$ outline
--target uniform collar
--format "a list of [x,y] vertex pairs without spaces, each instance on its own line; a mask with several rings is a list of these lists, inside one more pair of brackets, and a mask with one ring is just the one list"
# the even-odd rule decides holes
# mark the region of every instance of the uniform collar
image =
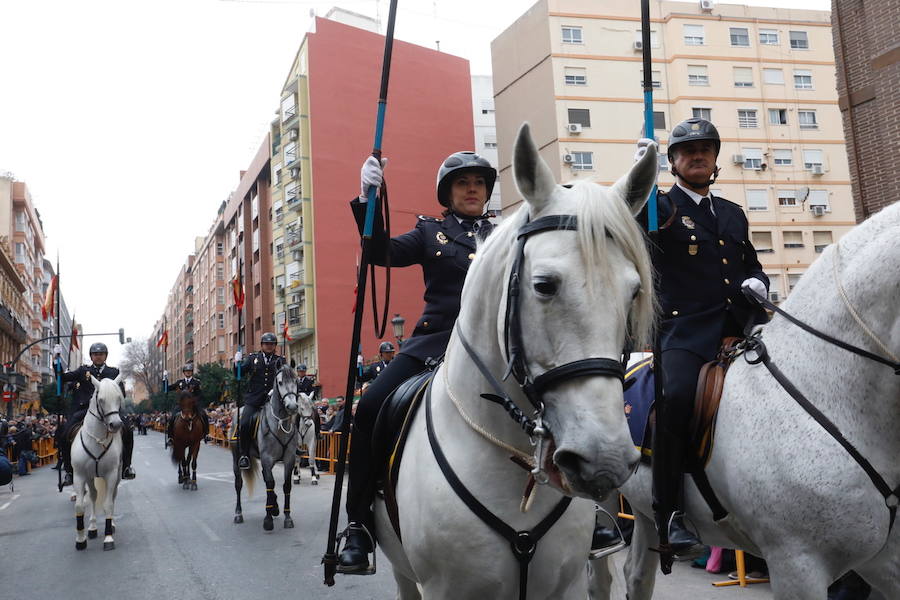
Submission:
[[453,213],[443,220],[442,227],[445,231],[448,239],[454,242],[464,246],[472,250],[476,250],[476,244],[474,236],[469,236],[467,231],[463,228],[458,217]]
[[[679,188],[699,207],[700,203],[703,198],[709,198],[712,207],[712,203],[713,196],[711,192],[704,196],[682,185],[678,182],[676,182],[676,186]],[[712,208],[714,214],[717,214],[714,206]]]

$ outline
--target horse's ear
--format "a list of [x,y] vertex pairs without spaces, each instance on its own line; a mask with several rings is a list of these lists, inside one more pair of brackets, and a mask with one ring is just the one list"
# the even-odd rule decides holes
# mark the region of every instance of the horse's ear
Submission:
[[122,381],[123,381],[125,377],[123,373],[119,372],[121,373],[114,379],[114,383],[118,384]]
[[96,379],[91,373],[90,378],[90,379],[95,390],[99,390],[100,384],[100,380]]
[[533,208],[535,213],[539,211],[546,206],[555,187],[556,182],[552,172],[547,164],[540,156],[536,145],[531,135],[529,123],[525,122],[520,128],[515,142],[513,160],[513,169],[516,186],[523,197]]
[[633,215],[637,216],[647,201],[657,178],[658,171],[657,144],[648,144],[647,150],[641,158],[632,167],[629,172],[622,176],[611,188],[618,195],[628,204]]

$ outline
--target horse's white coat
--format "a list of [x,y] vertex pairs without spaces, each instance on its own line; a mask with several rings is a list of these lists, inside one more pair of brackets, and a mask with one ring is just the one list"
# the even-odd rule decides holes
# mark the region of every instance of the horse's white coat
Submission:
[[[646,200],[656,175],[656,153],[654,148],[612,189],[585,182],[568,189],[557,185],[524,125],[517,139],[515,160],[516,182],[528,204],[503,223],[480,249],[467,275],[458,324],[494,374],[500,378],[506,369],[502,354],[506,288],[517,232],[529,213],[533,219],[555,214],[576,214],[579,220],[579,231],[549,231],[531,236],[525,248],[521,309],[528,367],[535,376],[557,365],[589,357],[618,358],[623,346],[627,320],[637,337],[646,338],[653,307],[651,273],[642,235],[633,217]],[[460,501],[439,470],[426,436],[424,407],[420,408],[407,440],[397,489],[403,545],[396,539],[381,502],[376,500],[377,530],[382,547],[394,566],[400,598],[453,599],[518,598],[519,569],[506,540],[489,528]],[[587,592],[585,567],[593,530],[593,503],[584,498],[602,496],[623,483],[639,457],[630,439],[622,407],[622,386],[616,379],[585,377],[555,385],[545,396],[545,419],[556,443],[555,459],[570,483],[576,497],[567,511],[540,541],[530,567],[528,598],[585,599]],[[510,453],[488,442],[465,423],[449,398],[452,393],[479,425],[528,456],[533,452],[528,439],[501,408],[478,397],[490,389],[453,334],[444,365],[451,384],[447,389],[442,372],[434,378],[432,398],[436,434],[451,466],[477,499],[516,530],[531,529],[545,517],[563,496],[552,486],[539,487],[531,510],[524,514],[518,509],[528,473],[510,461]],[[505,384],[506,391],[528,414],[533,410],[511,377]],[[535,277],[556,283],[557,294],[540,298],[534,288]]]
[[[313,402],[314,392],[308,393],[304,393],[298,393],[299,419],[298,449],[306,446],[308,455],[311,480],[311,485],[318,485],[319,477],[317,471],[315,458],[316,446],[316,434],[315,425],[313,421],[315,408]],[[300,478],[299,467],[295,466],[294,471],[294,483],[300,483]]]
[[[828,585],[848,570],[856,570],[887,598],[900,598],[900,526],[888,533],[889,514],[882,496],[852,457],[788,395],[762,365],[751,366],[739,357],[728,373],[717,421],[714,452],[706,471],[718,498],[731,513],[724,524],[713,524],[709,509],[687,477],[687,513],[706,543],[752,550],[767,558],[775,600],[822,600]],[[828,417],[893,488],[900,483],[900,379],[885,366],[850,353],[807,334],[778,315],[763,328],[762,338],[773,361],[802,393]],[[896,356],[900,349],[900,203],[895,203],[855,228],[811,265],[782,308],[823,332],[877,354],[885,355],[852,317],[838,291],[833,275],[836,258],[840,280],[853,307],[874,333]],[[621,488],[637,513],[635,536],[625,568],[631,600],[651,598],[657,557],[645,549],[657,543],[651,518],[649,468],[643,467]]]

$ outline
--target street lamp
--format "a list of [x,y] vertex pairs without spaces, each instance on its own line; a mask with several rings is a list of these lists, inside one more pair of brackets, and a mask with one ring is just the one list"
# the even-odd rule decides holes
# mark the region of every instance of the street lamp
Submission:
[[405,320],[398,312],[391,321],[394,337],[396,338],[398,346],[401,346],[403,341]]

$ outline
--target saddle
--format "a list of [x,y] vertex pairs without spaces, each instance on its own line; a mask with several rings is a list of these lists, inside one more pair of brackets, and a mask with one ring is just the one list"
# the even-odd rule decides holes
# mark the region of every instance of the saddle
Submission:
[[408,379],[398,386],[385,401],[378,414],[373,432],[373,464],[380,474],[378,484],[383,494],[388,514],[396,534],[400,538],[399,514],[396,499],[396,485],[405,444],[411,423],[420,405],[426,389],[435,371],[428,369]]

